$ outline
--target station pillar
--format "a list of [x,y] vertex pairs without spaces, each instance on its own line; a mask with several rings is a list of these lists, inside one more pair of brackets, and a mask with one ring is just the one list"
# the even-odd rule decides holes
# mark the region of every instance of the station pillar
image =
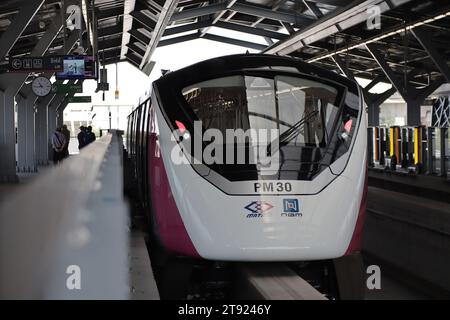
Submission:
[[36,159],[37,165],[48,165],[49,156],[48,151],[48,141],[49,141],[47,129],[47,105],[39,104],[36,106],[35,123],[35,139],[36,155]]
[[62,127],[63,123],[64,125],[63,111],[63,109],[62,111],[60,107],[56,112],[56,126],[58,127]]
[[373,126],[373,127],[381,125],[380,124],[380,105],[376,103],[373,103],[368,105],[368,126]]
[[17,142],[18,148],[17,171],[20,172],[36,172],[37,170],[35,151],[35,117],[34,100],[29,98],[21,98],[17,97],[18,101],[17,110]]
[[57,128],[57,124],[56,107],[50,104],[48,107],[47,116],[48,116],[47,121],[47,134],[48,138],[47,140],[48,160],[51,161],[53,152],[52,149],[51,141],[53,134]]
[[407,114],[406,118],[407,118],[406,122],[407,126],[420,126],[421,124],[421,103],[412,99],[407,101]]
[[14,95],[0,90],[0,164],[0,182],[18,182],[18,177],[16,173],[16,140],[14,114]]

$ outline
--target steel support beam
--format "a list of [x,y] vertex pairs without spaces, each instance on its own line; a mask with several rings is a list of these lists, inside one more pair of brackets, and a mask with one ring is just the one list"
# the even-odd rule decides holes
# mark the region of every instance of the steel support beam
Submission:
[[[379,94],[373,94],[368,92],[373,85],[374,85],[380,81],[375,79],[365,88],[363,89],[364,99],[368,107],[368,122],[369,126],[379,126],[379,119],[380,107],[383,102],[393,95],[396,91],[395,86],[389,89],[383,93]],[[338,54],[332,57],[332,58],[335,63],[343,74],[348,78],[356,82],[354,75],[349,69],[345,62],[341,58]],[[369,89],[365,89],[368,87]]]
[[98,29],[98,38],[109,36],[122,34],[123,30],[122,26],[118,25],[107,27]]
[[26,0],[21,7],[8,28],[0,37],[0,60],[3,60],[12,48],[16,42],[25,30],[33,18],[45,1],[46,0]]
[[337,55],[332,57],[333,60],[340,70],[345,76],[351,80],[356,81],[356,80],[353,74],[348,68],[345,61],[344,61]]
[[221,2],[223,3],[219,3],[193,9],[188,9],[178,12],[172,14],[169,20],[171,22],[181,20],[189,19],[216,13],[226,9],[227,7],[227,3],[225,2]]
[[163,36],[167,36],[174,35],[180,33],[191,31],[199,29],[205,28],[212,25],[212,21],[210,20],[202,20],[204,21],[199,21],[197,22],[179,26],[168,28],[167,27],[164,31]]
[[380,94],[373,94],[366,91],[364,93],[364,98],[368,106],[368,126],[379,126],[380,124],[379,118],[380,110],[380,106],[397,91],[393,86],[391,88]]
[[416,93],[414,88],[410,88],[406,87],[402,80],[398,78],[398,77],[391,68],[380,51],[375,44],[366,44],[366,48],[380,67],[384,73],[391,83],[402,96],[406,102],[410,97]]
[[[416,126],[421,124],[420,113],[420,107],[424,100],[445,82],[441,79],[431,82],[428,87],[421,89],[417,89],[401,81],[393,71],[385,60],[383,56],[378,49],[375,44],[367,44],[366,46],[368,50],[372,55],[393,86],[400,93],[407,104],[407,126]],[[418,71],[413,69],[408,76],[410,78]]]
[[[59,19],[50,25],[49,28],[44,35],[38,42],[31,52],[29,56],[42,56],[46,52],[61,30],[63,26],[61,21]],[[23,84],[28,77],[28,74],[14,73],[16,74],[4,74],[0,76],[0,87],[5,91],[6,91],[14,96],[18,93]]]
[[[4,74],[0,76],[0,86],[4,91],[1,99],[0,100],[0,123],[2,123],[0,134],[0,163],[0,179],[5,180],[16,180],[16,167],[15,146],[16,136],[14,125],[14,98],[21,88],[28,77],[28,74]],[[60,31],[63,25],[61,20],[58,20],[49,26],[49,28],[38,42],[32,51],[30,56],[40,56],[45,53]]]
[[[420,107],[424,100],[440,86],[443,84],[443,80],[439,80],[435,81],[425,88],[421,89],[417,89],[404,83],[399,79],[384,59],[382,55],[374,44],[367,44],[366,46],[368,50],[372,55],[395,89],[400,93],[407,104],[407,126],[416,126],[421,124],[420,111],[421,113]],[[415,74],[416,70],[414,70],[407,76],[411,79],[411,75]]]
[[161,40],[158,45],[158,47],[161,47],[187,41],[194,40],[199,38],[199,34],[197,33],[193,33],[195,34],[191,34],[182,36],[174,37],[169,39]]
[[119,37],[120,38],[114,38],[106,40],[99,41],[98,44],[99,51],[106,50],[113,48],[121,47],[122,41],[123,40]]
[[[276,0],[272,5],[271,10],[274,11],[278,10],[287,0]],[[255,27],[257,25],[262,22],[265,18],[263,17],[259,17],[251,26]],[[280,21],[283,23],[288,23],[286,22]]]
[[166,1],[160,14],[158,20],[154,29],[149,43],[148,43],[146,51],[139,66],[140,69],[142,70],[146,64],[150,61],[150,59],[160,40],[169,22],[170,22],[176,8],[179,0],[166,0]]
[[295,33],[295,29],[293,28],[291,24],[284,22],[282,22],[282,24],[286,29],[290,35],[293,35]]
[[149,31],[152,32],[156,25],[156,22],[152,19],[146,16],[146,15],[139,11],[134,11],[130,13],[130,17],[131,16],[141,24]]
[[412,33],[425,50],[431,59],[439,70],[443,75],[448,83],[450,83],[450,68],[447,64],[446,59],[440,54],[430,38],[428,33],[422,28],[416,28],[411,30]]
[[323,17],[324,16],[323,14],[315,3],[311,1],[307,0],[303,0],[303,2],[308,9],[312,12],[317,19],[319,19]]
[[253,49],[258,50],[262,50],[268,46],[265,45],[241,40],[210,34],[205,34],[203,38],[206,39],[219,42],[235,45],[239,46]]
[[[317,20],[313,23],[295,33],[288,38],[278,42],[266,49],[264,52],[270,54],[287,55],[305,46],[333,35],[337,33],[350,28],[366,20],[368,16],[367,10],[375,5],[379,7],[382,13],[391,9],[385,0],[366,0],[357,4],[351,3],[341,10],[337,10]],[[396,1],[395,6],[402,5],[413,0],[403,0],[400,4]]]
[[397,90],[393,87],[391,87],[391,88],[382,93],[378,94],[373,94],[366,91],[365,94],[365,95],[369,97],[370,101],[369,99],[371,105],[380,105],[383,103],[393,95],[396,91]]
[[383,77],[382,76],[378,76],[374,78],[364,89],[367,93],[368,92],[375,86],[379,83],[380,83]]
[[285,34],[281,33],[263,29],[252,27],[242,25],[228,22],[224,22],[220,21],[215,24],[216,28],[217,27],[246,33],[256,35],[273,39],[278,39],[280,40],[289,37]]
[[308,25],[315,20],[306,15],[298,13],[285,12],[285,11],[282,12],[266,8],[259,7],[245,3],[235,3],[230,9],[246,14],[253,15],[266,19],[265,18],[274,20],[279,21],[291,23],[297,25]]
[[139,30],[131,29],[130,31],[129,29],[129,34],[135,38],[137,40],[143,44],[146,45],[150,42],[150,38],[149,38],[141,32]]
[[126,0],[128,1],[124,1],[123,21],[122,32],[122,43],[121,48],[120,59],[124,59],[126,54],[128,50],[126,44],[130,43],[130,34],[129,32],[132,28],[133,23],[133,19],[130,13],[134,11],[136,2],[136,0]]
[[203,37],[209,30],[211,26],[216,24],[231,7],[232,6],[236,3],[237,0],[231,0],[229,1],[228,1],[226,6],[225,9],[219,12],[215,13],[210,26],[201,30],[200,29],[200,33],[199,37]]
[[98,10],[97,17],[98,20],[102,20],[111,18],[115,18],[119,16],[122,16],[124,12],[124,10],[123,6],[119,6],[117,7],[113,7],[106,9],[102,10]]
[[138,54],[141,56],[143,56],[145,53],[145,49],[143,49],[138,46],[138,42],[136,43],[128,43],[127,46],[129,49]]
[[417,93],[415,97],[414,98],[422,103],[425,99],[438,89],[439,87],[445,83],[445,80],[443,79],[439,79],[435,80],[426,87],[422,89],[418,90],[416,90]]
[[132,52],[128,51],[126,55],[126,58],[132,62],[139,67],[140,64],[142,60],[142,56],[141,56],[135,52]]

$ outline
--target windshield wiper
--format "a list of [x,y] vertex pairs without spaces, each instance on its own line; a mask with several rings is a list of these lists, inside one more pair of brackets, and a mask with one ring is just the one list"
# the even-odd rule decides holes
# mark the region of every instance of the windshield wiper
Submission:
[[[283,146],[285,145],[297,137],[300,132],[300,127],[307,121],[311,118],[317,116],[318,112],[317,110],[308,114],[302,118],[287,130],[280,135],[279,138],[279,146]],[[271,155],[271,147],[272,143],[271,141],[268,145],[267,149],[267,153]]]

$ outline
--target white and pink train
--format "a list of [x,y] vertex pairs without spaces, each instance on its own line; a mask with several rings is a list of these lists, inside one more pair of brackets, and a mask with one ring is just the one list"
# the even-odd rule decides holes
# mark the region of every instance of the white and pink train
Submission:
[[[221,57],[207,60],[165,75],[153,83],[153,95],[130,114],[127,136],[127,151],[134,165],[139,193],[150,222],[150,232],[158,247],[173,256],[191,257],[214,261],[311,261],[336,259],[359,251],[367,195],[366,152],[366,123],[362,93],[357,83],[330,71],[322,69],[293,58],[258,54],[247,54]],[[276,167],[268,171],[259,163],[249,161],[254,142],[248,139],[224,142],[218,139],[195,139],[211,129],[217,134],[227,135],[227,130],[276,129],[279,133],[276,153],[277,157]],[[236,160],[236,155],[240,150],[246,154],[245,162],[221,161],[211,163],[192,161],[191,155],[226,143],[226,151],[212,156]],[[201,121],[200,133],[197,129],[195,121]]]

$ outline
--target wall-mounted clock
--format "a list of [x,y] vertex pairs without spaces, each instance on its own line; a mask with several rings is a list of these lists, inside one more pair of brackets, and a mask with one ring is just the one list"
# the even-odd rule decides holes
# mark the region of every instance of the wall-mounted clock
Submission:
[[45,77],[39,76],[34,79],[32,83],[32,89],[34,93],[38,96],[42,97],[47,95],[51,92],[52,86],[52,85],[49,79]]

